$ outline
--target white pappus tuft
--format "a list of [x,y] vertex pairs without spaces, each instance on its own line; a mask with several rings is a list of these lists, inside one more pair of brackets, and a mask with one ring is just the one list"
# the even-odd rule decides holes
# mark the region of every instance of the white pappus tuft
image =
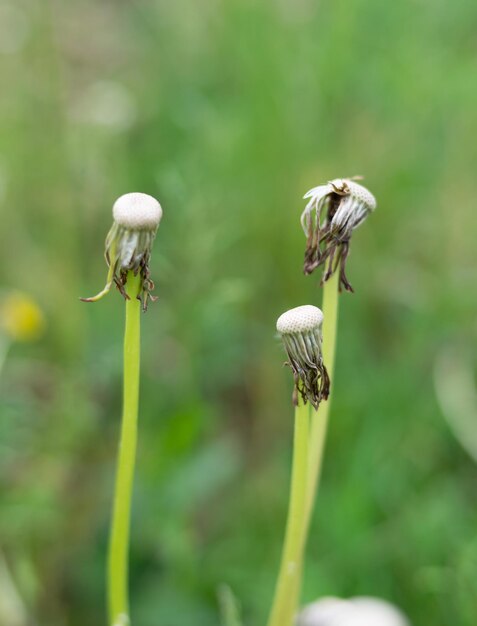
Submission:
[[323,313],[318,307],[311,305],[303,305],[287,311],[280,316],[277,321],[277,331],[281,334],[290,334],[311,331],[321,328],[323,320]]
[[163,214],[161,206],[155,198],[147,194],[136,192],[121,195],[115,202],[113,206],[113,219],[119,225],[132,230],[156,230],[159,224]]

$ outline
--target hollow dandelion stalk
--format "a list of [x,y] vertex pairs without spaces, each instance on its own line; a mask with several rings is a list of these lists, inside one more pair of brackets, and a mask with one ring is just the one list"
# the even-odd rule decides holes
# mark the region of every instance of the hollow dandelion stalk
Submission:
[[268,626],[292,626],[296,609],[296,590],[301,576],[300,567],[303,559],[305,518],[307,505],[309,428],[309,403],[316,407],[329,394],[329,377],[321,354],[321,328],[323,316],[319,309],[310,305],[306,305],[287,311],[277,320],[277,329],[281,336],[288,358],[287,364],[292,369],[294,380],[293,404],[295,404],[293,453],[289,504],[281,562],[269,619]]
[[[320,404],[317,409],[311,411],[311,418],[309,452],[309,462],[307,498],[305,521],[305,535],[307,535],[312,514],[318,485],[320,479],[324,448],[331,405],[331,392],[327,401]],[[338,293],[339,275],[336,271],[324,285],[323,290],[323,358],[327,365],[329,376],[333,379],[336,350],[339,303]]]
[[140,350],[140,318],[141,306],[138,298],[141,287],[140,275],[128,274],[125,291],[127,295],[124,342],[123,407],[114,499],[109,548],[108,573],[108,601],[110,621],[111,626],[129,626],[128,588],[128,561],[130,526],[130,513],[137,440],[138,405],[139,400]]
[[303,531],[306,508],[308,461],[309,417],[308,405],[304,405],[301,399],[295,410],[294,421],[294,442],[289,504],[285,533],[285,537],[280,566],[272,607],[269,618],[268,626],[291,626],[296,610],[296,591],[301,575],[299,568],[302,558],[301,554],[304,546],[304,540]]
[[162,209],[155,199],[145,194],[131,193],[120,197],[113,206],[114,223],[106,239],[105,256],[109,269],[105,288],[95,297],[81,299],[87,302],[95,302],[107,294],[114,283],[124,298],[126,311],[123,358],[123,408],[110,535],[107,579],[109,626],[129,626],[128,573],[128,561],[130,530],[130,516],[136,452],[139,397],[140,359],[140,319],[141,309],[146,310],[149,299],[153,299],[150,293],[154,286],[150,278],[149,263],[152,244],[162,215]]
[[[299,603],[303,572],[303,558],[320,480],[327,431],[331,404],[332,388],[326,402],[320,403],[317,409],[309,406],[310,423],[307,464],[307,480],[305,511],[303,518],[303,541],[302,560],[297,567],[298,573],[295,580],[295,588],[290,591],[291,601],[296,609]],[[339,304],[339,273],[335,271],[328,281],[324,283],[323,292],[323,360],[327,365],[329,377],[333,380],[334,374]]]

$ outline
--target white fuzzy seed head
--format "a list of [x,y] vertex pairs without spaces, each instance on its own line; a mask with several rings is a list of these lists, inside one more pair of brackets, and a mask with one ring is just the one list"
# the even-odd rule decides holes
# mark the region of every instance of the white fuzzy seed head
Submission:
[[321,328],[323,320],[323,314],[320,309],[312,305],[304,305],[291,309],[284,313],[278,318],[276,326],[278,332],[282,335],[286,334],[301,333],[314,330]]
[[119,225],[127,229],[134,230],[156,230],[162,217],[162,209],[158,201],[154,197],[143,193],[135,192],[122,195],[117,199],[113,206],[113,219]]
[[374,211],[377,205],[375,197],[368,189],[354,181],[349,179],[335,179],[329,183],[338,193],[342,193],[344,195],[350,195],[363,204],[370,211]]

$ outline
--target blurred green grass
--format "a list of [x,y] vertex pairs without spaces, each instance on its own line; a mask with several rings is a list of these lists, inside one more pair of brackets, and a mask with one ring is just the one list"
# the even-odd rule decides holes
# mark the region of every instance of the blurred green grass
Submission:
[[159,197],[165,212],[155,245],[152,268],[160,300],[144,318],[140,442],[134,503],[131,576],[133,621],[140,626],[218,625],[216,588],[226,581],[241,600],[248,626],[263,624],[272,593],[286,513],[291,435],[290,381],[274,331],[276,316],[293,305],[321,302],[317,277],[305,278],[301,272],[304,239],[298,222],[305,190],[332,177],[362,174],[378,199],[378,210],[354,236],[348,272],[357,294],[342,296],[334,404],[323,481],[311,535],[304,596],[368,594],[385,597],[401,606],[416,626],[475,625],[477,549],[476,466],[451,436],[435,399],[431,374],[437,357],[446,345],[475,345],[475,179],[477,120],[475,41],[477,7],[474,2],[347,0],[324,2],[282,0],[254,3],[249,0],[112,3],[0,1],[0,68],[3,86],[0,107],[1,286],[22,289],[36,297],[47,314],[48,334],[35,345],[13,346],[0,381],[0,546],[32,623],[56,626],[104,623],[104,564],[120,410],[122,303],[117,293],[94,307],[80,304],[77,296],[95,293],[104,283],[103,243],[114,199],[126,191],[143,191]]

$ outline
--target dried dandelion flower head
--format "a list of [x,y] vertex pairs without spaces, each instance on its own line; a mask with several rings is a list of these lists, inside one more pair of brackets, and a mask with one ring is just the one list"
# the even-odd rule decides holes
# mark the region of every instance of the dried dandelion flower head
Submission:
[[320,265],[326,266],[323,277],[323,282],[329,279],[333,272],[339,268],[340,276],[340,286],[349,291],[354,291],[346,276],[346,260],[349,253],[349,246],[352,233],[376,207],[376,199],[365,187],[357,183],[355,179],[348,179],[336,179],[308,191],[304,197],[308,202],[301,217],[301,223],[307,239],[305,254],[304,269],[304,274],[310,274]]
[[97,301],[109,292],[114,281],[123,296],[128,299],[125,289],[128,273],[132,271],[135,275],[140,274],[141,278],[141,287],[139,295],[145,311],[149,299],[155,300],[150,294],[154,288],[154,284],[150,277],[149,263],[152,246],[158,226],[162,217],[162,209],[158,201],[150,195],[135,192],[123,195],[116,200],[113,207],[113,224],[107,236],[105,244],[105,258],[109,268],[106,285],[103,290],[94,297],[81,299],[87,302]]
[[304,403],[308,401],[317,409],[320,401],[328,399],[330,382],[328,374],[322,358],[322,331],[323,315],[320,309],[311,305],[304,305],[292,309],[284,313],[278,318],[276,326],[277,330],[281,336],[288,358],[287,364],[292,370],[295,384],[293,397],[294,405],[298,403],[298,394],[300,394]]

